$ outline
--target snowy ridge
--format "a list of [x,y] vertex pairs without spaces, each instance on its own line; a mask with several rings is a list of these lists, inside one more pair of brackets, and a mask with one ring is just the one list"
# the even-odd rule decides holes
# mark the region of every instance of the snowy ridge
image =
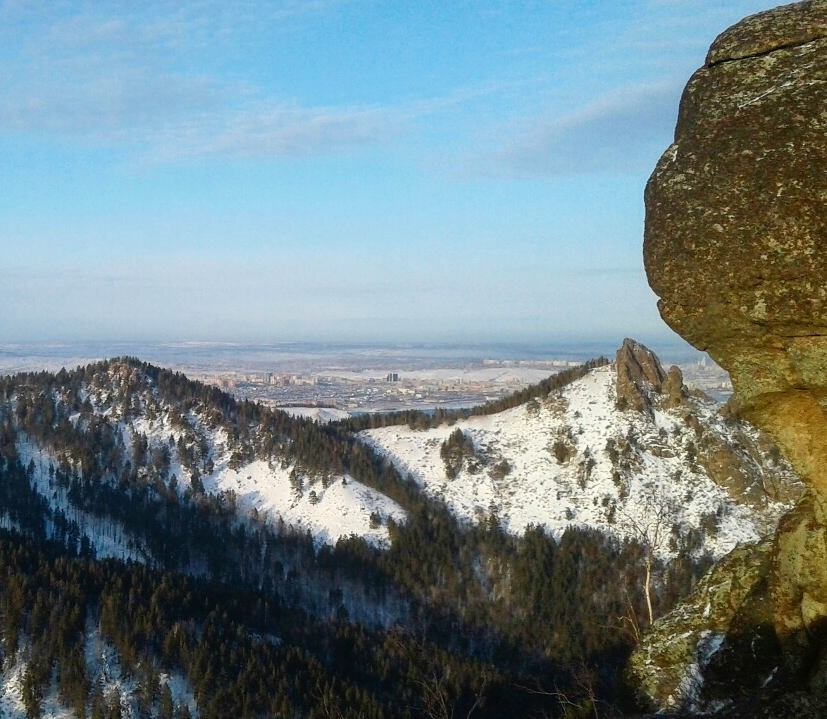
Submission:
[[[790,504],[775,500],[769,493],[758,501],[743,501],[711,478],[701,464],[693,460],[699,433],[687,421],[687,413],[654,407],[653,416],[616,407],[614,367],[598,367],[560,392],[494,415],[479,416],[423,431],[400,425],[368,430],[360,434],[366,442],[420,484],[429,495],[443,499],[458,517],[475,522],[494,514],[506,530],[519,535],[530,525],[540,525],[557,535],[571,525],[595,528],[617,538],[639,539],[656,525],[659,516],[667,516],[669,525],[652,549],[664,559],[682,550],[720,557],[741,543],[754,541],[769,531]],[[722,419],[713,403],[691,397],[689,407],[706,434],[726,446],[758,445],[757,432],[740,422],[734,429]],[[466,458],[454,479],[449,478],[441,452],[444,443],[458,429],[473,442],[473,458]],[[743,460],[759,482],[778,477],[792,483],[795,479],[787,466],[773,466],[769,458],[759,453]]]
[[[721,556],[740,543],[754,541],[768,532],[789,505],[790,495],[774,490],[795,481],[790,468],[770,454],[756,431],[744,423],[722,417],[713,402],[687,396],[684,406],[669,409],[653,395],[650,412],[618,409],[613,366],[595,368],[557,393],[496,414],[476,417],[424,431],[396,425],[362,432],[361,439],[405,474],[411,475],[428,495],[444,500],[460,519],[476,521],[495,515],[506,530],[519,535],[530,525],[539,525],[558,535],[571,525],[594,528],[620,539],[639,539],[666,517],[654,549],[663,559],[683,552]],[[138,471],[133,482],[158,482],[179,494],[205,492],[232,506],[241,520],[283,526],[311,534],[317,547],[356,534],[377,547],[389,546],[388,520],[404,524],[406,511],[390,498],[344,474],[313,474],[285,459],[276,439],[253,425],[243,447],[215,417],[215,408],[208,404],[165,402],[149,374],[136,383],[136,367],[115,363],[107,371],[94,374],[82,387],[83,409],[68,418],[80,432],[102,417],[114,428],[116,451]],[[33,487],[76,523],[100,556],[151,562],[143,546],[112,520],[96,518],[71,505],[64,491],[54,485],[49,469],[68,460],[34,445],[21,431],[17,447],[23,464],[34,463]],[[458,431],[462,438],[456,469],[448,472],[442,446]]]
[[[89,405],[86,416],[78,411],[69,416],[70,424],[81,429],[88,423],[90,414],[108,419],[122,443],[125,459],[141,468],[143,463],[160,461],[171,484],[181,496],[198,485],[207,493],[232,503],[241,518],[276,524],[311,533],[317,546],[336,543],[339,538],[358,535],[378,548],[389,545],[388,518],[397,523],[405,522],[406,512],[393,500],[348,476],[314,477],[294,466],[284,466],[279,458],[240,460],[234,456],[236,449],[223,426],[216,427],[204,409],[194,408],[182,414],[176,406],[164,406],[155,387],[131,394],[131,411],[127,413],[118,408],[112,397],[120,391],[124,379],[117,369],[111,373],[98,375],[83,389],[82,396]],[[116,521],[91,515],[72,505],[65,490],[55,485],[48,471],[64,459],[36,445],[21,431],[17,448],[23,467],[34,464],[33,487],[55,508],[77,523],[83,536],[88,537],[97,557],[152,562],[149,554],[137,539],[129,535]],[[136,446],[145,440],[144,460],[135,457]],[[336,414],[314,417],[318,422],[338,418]],[[182,450],[192,454],[189,459],[182,458]]]
[[310,406],[306,407],[288,406],[279,406],[278,409],[294,417],[302,417],[310,419],[321,424],[348,419],[351,415],[347,411],[331,407],[316,407]]
[[[205,442],[213,471],[199,476],[205,492],[222,497],[234,503],[241,516],[253,516],[259,520],[283,523],[296,529],[309,530],[317,544],[335,544],[338,539],[353,534],[360,536],[376,546],[387,546],[389,538],[385,520],[404,521],[406,513],[395,501],[349,477],[340,475],[332,478],[311,477],[292,466],[283,467],[278,461],[255,460],[234,467],[226,433],[223,429],[212,430],[203,418],[191,412],[187,417],[190,424]],[[140,433],[147,438],[150,450],[166,445],[171,435],[176,441],[185,435],[170,420],[167,412],[151,420],[141,417],[121,430],[131,436]],[[182,464],[176,448],[170,448],[170,476],[175,476],[181,493],[192,487],[193,471]],[[371,521],[371,514],[380,521]]]

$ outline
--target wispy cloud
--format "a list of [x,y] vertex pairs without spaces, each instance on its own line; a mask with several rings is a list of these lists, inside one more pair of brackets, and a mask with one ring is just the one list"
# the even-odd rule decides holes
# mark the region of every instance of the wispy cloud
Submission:
[[356,106],[334,107],[309,107],[297,105],[271,105],[260,103],[236,110],[195,119],[169,127],[153,136],[148,144],[150,148],[147,160],[165,162],[189,158],[206,158],[217,157],[251,159],[302,157],[334,153],[383,142],[398,134],[413,119],[414,111],[404,108],[362,107]]
[[8,0],[0,6],[0,134],[58,141],[69,145],[112,149],[141,164],[161,164],[198,159],[269,159],[309,157],[343,153],[382,144],[411,132],[420,120],[498,90],[485,82],[436,97],[377,103],[303,101],[212,64],[211,58],[222,53],[233,55],[264,27],[268,35],[281,29],[304,28],[351,0],[271,0],[249,5],[229,5],[211,0],[193,0],[172,5],[151,0],[140,4],[113,1],[79,7]]
[[246,96],[238,106],[189,118],[184,122],[170,125],[152,136],[148,143],[151,149],[147,156],[150,161],[165,162],[189,158],[218,158],[255,159],[304,157],[343,152],[357,148],[383,144],[413,130],[417,122],[436,114],[500,91],[501,87],[495,84],[484,84],[457,90],[442,96],[395,104],[379,105],[309,106]]
[[550,112],[542,116],[526,119],[501,129],[493,150],[487,149],[467,157],[462,164],[465,172],[472,175],[496,177],[536,177],[604,172],[621,173],[636,172],[652,163],[651,153],[664,146],[674,127],[680,88],[678,84],[656,84],[630,87],[604,96],[578,110],[566,114]]
[[145,161],[164,162],[197,157],[261,158],[313,156],[386,141],[428,109],[417,105],[394,107],[348,105],[340,106],[310,106],[251,94],[242,86],[231,86],[206,77],[155,75],[138,69],[111,74],[96,74],[77,86],[46,81],[23,88],[0,90],[0,132],[42,136],[46,134],[66,142],[120,148]]
[[[0,88],[0,133],[41,137],[45,134],[69,143],[112,147],[130,153],[141,161],[166,162],[199,157],[266,158],[313,156],[379,143],[401,132],[416,117],[434,110],[439,101],[385,107],[359,104],[315,105],[272,95],[254,84],[201,69],[200,57],[208,43],[237,42],[251,27],[309,20],[341,4],[344,0],[283,0],[236,7],[213,2],[186,2],[175,5],[148,2],[139,6],[116,2],[90,6],[80,12],[62,12],[58,4],[47,6],[7,0],[0,8],[6,27],[0,30],[0,42],[8,40],[6,53],[0,48],[0,61],[7,58]],[[14,34],[15,27],[25,26],[30,31]]]
[[385,105],[308,105],[261,95],[245,86],[232,86],[207,78],[168,75],[159,77],[136,69],[113,76],[99,75],[75,87],[47,82],[22,89],[0,91],[0,132],[53,137],[71,143],[116,148],[134,155],[141,162],[164,163],[197,158],[258,159],[307,157],[336,153],[362,147],[380,145],[410,130],[418,120],[469,100],[477,91],[463,91],[432,99]]
[[158,76],[138,68],[113,73],[87,73],[78,84],[40,78],[0,90],[0,128],[6,132],[27,133],[51,132],[73,138],[109,142],[120,139],[138,129],[161,125],[196,112],[202,112],[218,107],[223,90],[208,79],[172,75]]

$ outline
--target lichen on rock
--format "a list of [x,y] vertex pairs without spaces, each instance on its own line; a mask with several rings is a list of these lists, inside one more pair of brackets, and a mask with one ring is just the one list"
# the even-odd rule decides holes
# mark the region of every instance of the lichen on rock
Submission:
[[674,144],[664,153],[647,186],[644,258],[649,281],[659,298],[660,313],[670,326],[728,370],[747,418],[773,432],[801,474],[827,495],[827,253],[827,55],[827,2],[790,5],[748,19],[723,34],[712,46],[707,64],[693,75],[683,95]]
[[[730,592],[707,627],[699,600],[704,588],[680,608],[696,648],[701,630],[726,632],[718,666],[735,667],[742,637],[770,636],[767,657],[777,651],[778,671],[756,690],[763,691],[785,677],[796,677],[811,694],[827,696],[827,654],[820,648],[827,614],[827,280],[827,1],[816,0],[784,6],[747,18],[720,35],[712,45],[705,64],[691,78],[682,97],[674,144],[664,153],[647,185],[644,257],[648,280],[659,298],[660,315],[676,331],[730,372],[740,413],[772,435],[811,491],[781,524],[771,544],[744,550],[746,559],[736,565],[724,563],[713,571],[716,578],[751,566],[762,575],[746,595]],[[647,637],[629,665],[643,695],[656,705],[681,704],[673,676],[694,661],[686,644],[676,656],[669,639],[681,626],[671,614]]]
[[735,549],[709,572],[699,583],[693,595],[655,623],[638,650],[632,655],[627,669],[630,680],[649,709],[688,710],[700,708],[704,669],[714,653],[710,653],[710,637],[718,638],[712,648],[718,649],[731,627],[734,613],[753,592],[760,591],[760,585],[767,573],[771,557],[771,541],[765,541],[759,544]]

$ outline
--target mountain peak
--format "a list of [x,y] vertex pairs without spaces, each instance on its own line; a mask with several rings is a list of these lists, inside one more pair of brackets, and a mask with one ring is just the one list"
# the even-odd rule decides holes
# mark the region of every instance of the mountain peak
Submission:
[[634,339],[626,338],[616,353],[616,388],[618,409],[633,409],[651,415],[656,396],[663,397],[665,405],[671,407],[680,406],[688,392],[683,382],[682,374],[678,366],[671,366],[667,373],[655,353]]
[[[425,429],[396,424],[363,431],[362,438],[431,496],[445,502],[458,517],[474,523],[494,514],[504,529],[518,536],[533,524],[558,535],[571,525],[597,530],[619,539],[635,538],[635,527],[650,524],[657,509],[668,507],[674,540],[656,548],[660,556],[671,557],[685,549],[691,554],[721,556],[741,542],[755,541],[772,529],[799,489],[793,475],[756,430],[734,418],[726,422],[712,400],[688,394],[677,372],[665,372],[654,353],[633,340],[625,340],[614,366],[598,366],[560,389],[495,414],[477,415]],[[619,401],[621,391],[640,404]]]

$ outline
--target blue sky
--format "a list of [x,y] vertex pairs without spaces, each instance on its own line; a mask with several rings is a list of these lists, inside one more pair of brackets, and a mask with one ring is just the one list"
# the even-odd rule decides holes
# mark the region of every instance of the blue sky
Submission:
[[0,1],[0,341],[129,340],[537,341],[667,336],[642,270],[643,186],[655,162],[670,141],[681,89],[717,33],[743,16],[773,6],[748,0],[488,1],[279,0],[256,2]]

